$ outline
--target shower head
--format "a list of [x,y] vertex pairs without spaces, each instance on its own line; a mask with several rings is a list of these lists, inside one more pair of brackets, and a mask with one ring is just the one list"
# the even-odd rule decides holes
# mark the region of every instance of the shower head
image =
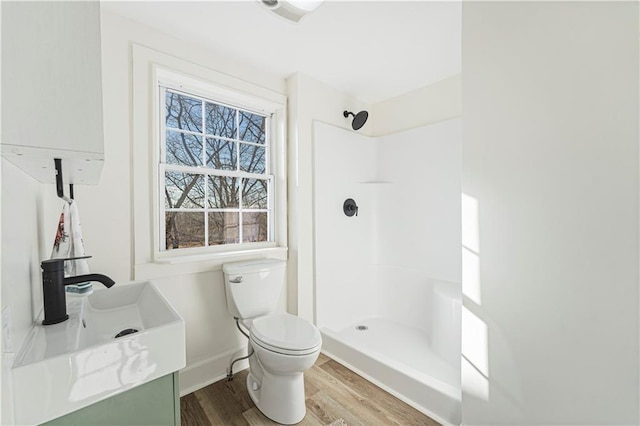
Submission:
[[350,115],[354,117],[352,122],[352,126],[353,130],[358,130],[363,127],[366,122],[368,118],[368,112],[363,110],[356,114],[353,113],[345,110],[343,114],[346,119]]

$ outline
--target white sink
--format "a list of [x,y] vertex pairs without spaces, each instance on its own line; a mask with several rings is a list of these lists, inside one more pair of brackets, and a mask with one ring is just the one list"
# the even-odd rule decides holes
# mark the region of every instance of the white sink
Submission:
[[[117,284],[109,289],[99,289],[97,284],[93,294],[87,297],[67,296],[68,321],[43,327],[41,318],[37,321],[16,358],[12,372],[12,379],[14,394],[14,419],[16,424],[39,424],[66,414],[183,368],[186,364],[184,321],[151,281],[121,285]],[[138,330],[120,337],[115,337],[124,330]]]

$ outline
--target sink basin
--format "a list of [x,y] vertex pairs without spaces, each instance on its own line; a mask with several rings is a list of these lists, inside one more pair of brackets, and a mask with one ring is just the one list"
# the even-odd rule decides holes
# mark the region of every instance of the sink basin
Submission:
[[67,296],[67,309],[69,320],[55,325],[43,326],[40,318],[34,325],[22,348],[18,353],[12,371],[12,379],[14,394],[14,420],[16,424],[39,424],[61,416],[183,368],[186,364],[184,321],[151,281],[114,286],[110,289],[97,289],[87,297]]

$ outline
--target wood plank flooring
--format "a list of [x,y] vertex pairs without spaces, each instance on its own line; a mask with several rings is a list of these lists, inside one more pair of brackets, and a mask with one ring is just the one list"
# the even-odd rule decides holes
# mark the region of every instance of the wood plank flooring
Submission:
[[[412,425],[435,426],[440,424],[394,397],[325,355],[321,354],[315,365],[304,374],[307,413],[305,419],[299,424],[303,426],[343,426]],[[181,398],[181,420],[183,426],[229,425],[234,426],[264,426],[277,424],[263,415],[252,402],[245,387],[248,369],[237,373],[231,382],[222,380]]]

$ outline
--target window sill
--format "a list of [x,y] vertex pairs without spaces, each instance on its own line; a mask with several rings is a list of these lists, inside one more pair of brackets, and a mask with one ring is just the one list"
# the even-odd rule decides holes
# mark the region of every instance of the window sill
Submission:
[[153,262],[135,265],[134,270],[134,279],[137,281],[181,275],[215,271],[220,270],[223,264],[232,262],[265,258],[273,258],[287,261],[288,247],[272,247],[258,249],[229,252],[211,253],[180,256],[158,259]]

